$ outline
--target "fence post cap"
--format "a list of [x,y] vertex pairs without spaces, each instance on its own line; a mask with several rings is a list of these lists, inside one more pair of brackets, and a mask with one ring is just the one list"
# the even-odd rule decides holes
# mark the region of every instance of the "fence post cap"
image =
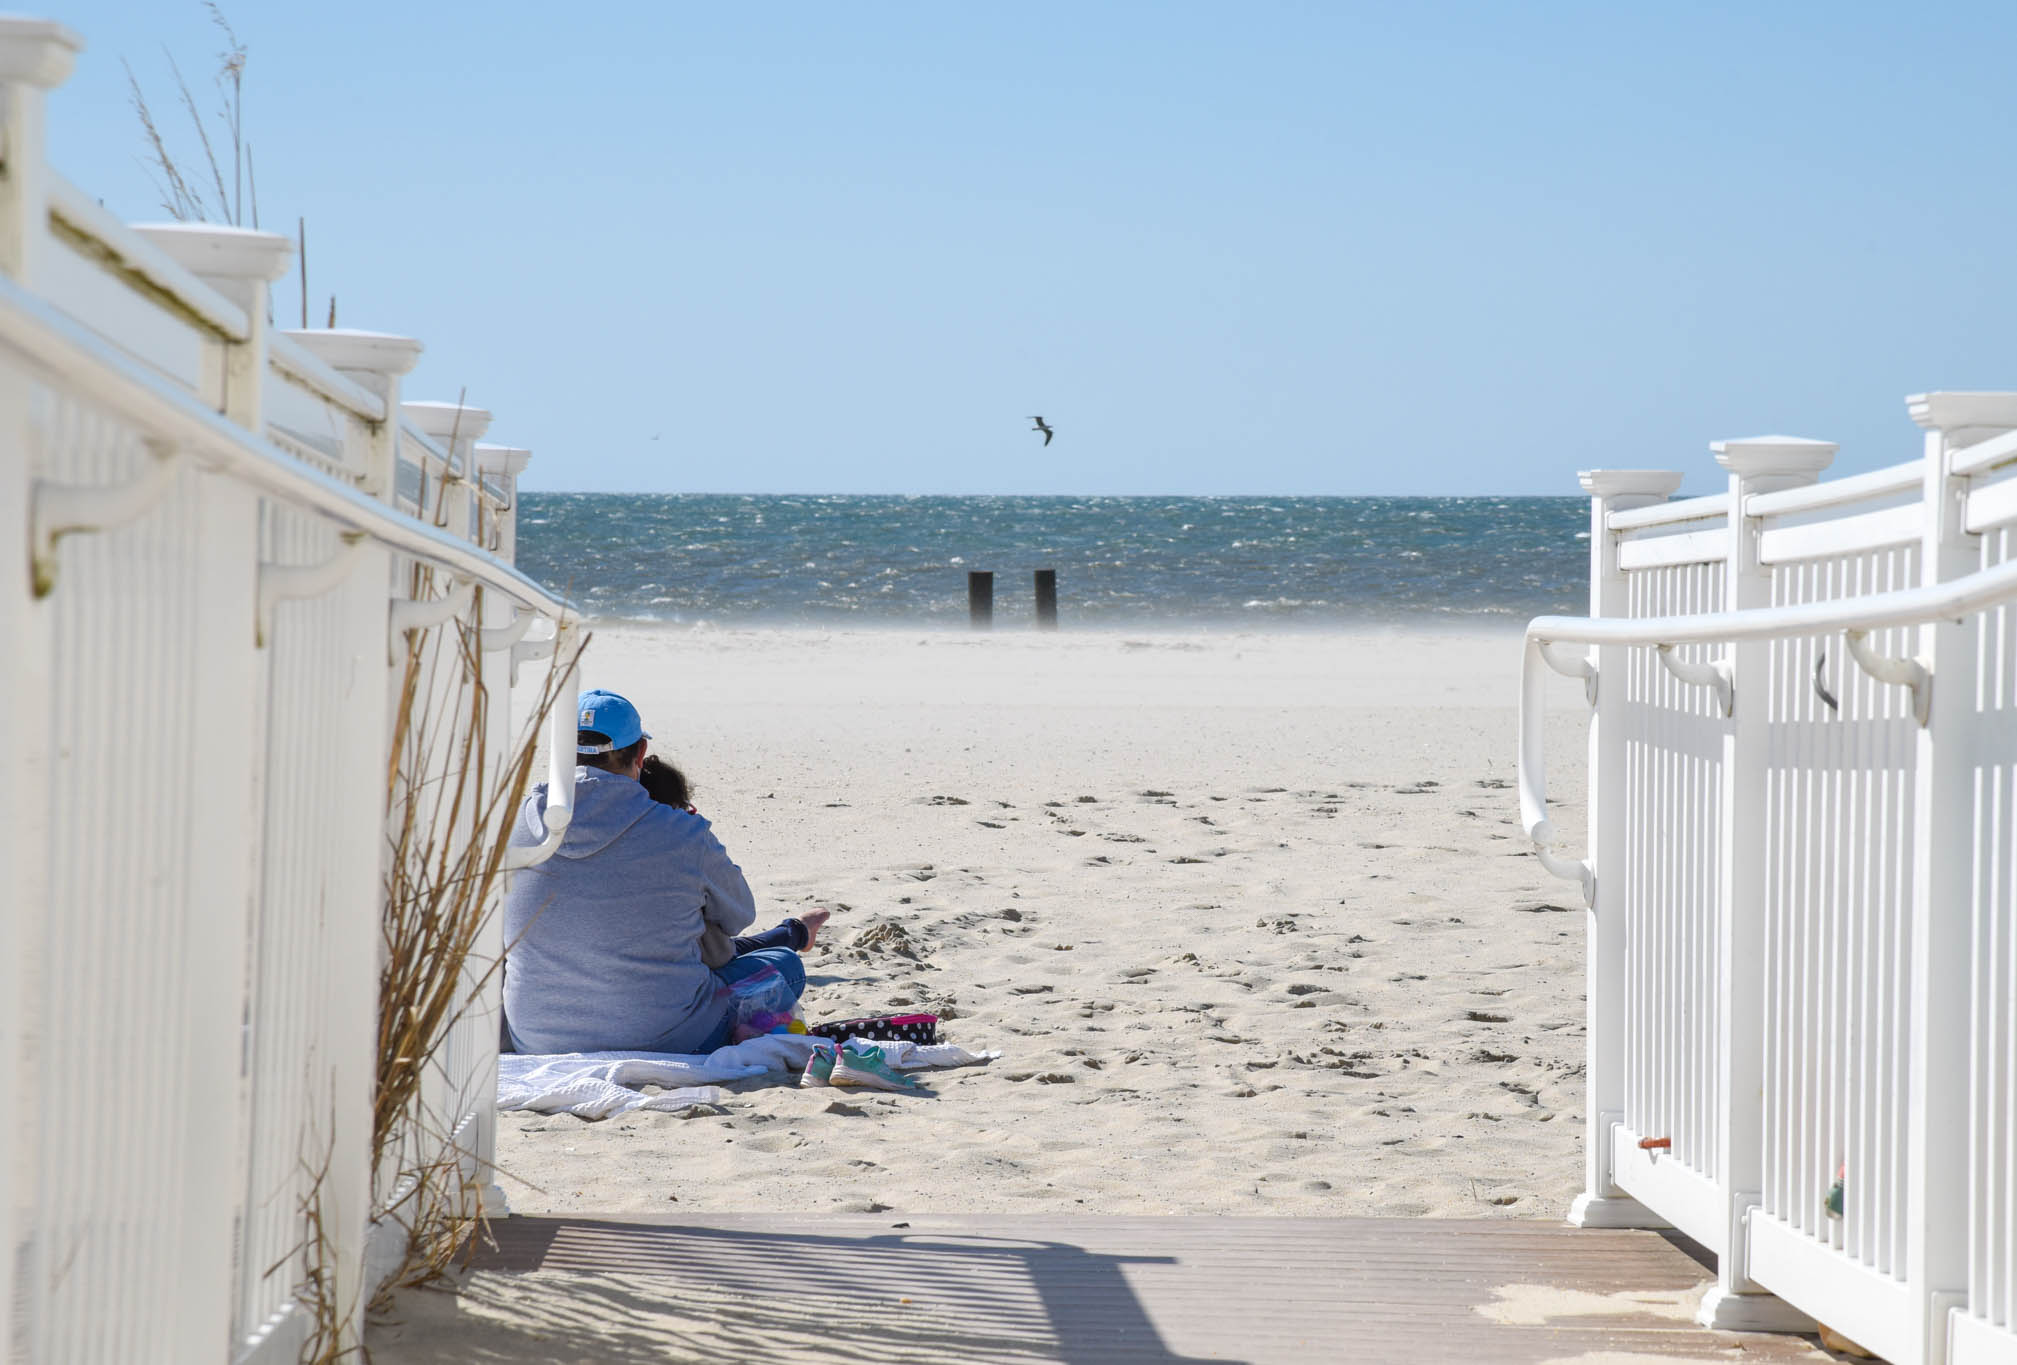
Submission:
[[423,343],[417,339],[400,335],[352,329],[290,329],[283,333],[320,360],[337,370],[389,377],[406,374],[413,368],[424,349]]
[[58,21],[17,15],[0,15],[0,83],[31,85],[47,89],[62,84],[72,72],[75,56],[85,48],[83,37]]
[[532,457],[533,452],[529,448],[525,448],[486,443],[475,445],[473,451],[475,466],[480,475],[506,475],[515,477],[523,472]]
[[1681,472],[1651,469],[1595,469],[1579,471],[1577,476],[1580,486],[1593,497],[1607,499],[1624,497],[1657,500],[1671,496],[1679,487],[1684,477]]
[[1922,428],[1947,432],[1965,428],[1987,428],[2000,430],[2017,428],[2017,392],[1993,391],[1935,391],[1906,396],[1908,412],[1914,422]]
[[208,281],[275,281],[287,272],[293,256],[294,242],[286,236],[230,225],[178,222],[134,224],[132,230],[192,273]]
[[459,442],[474,442],[486,432],[494,415],[488,410],[466,404],[439,401],[423,400],[403,402],[400,409],[425,435],[445,441],[452,437]]
[[1813,483],[1833,459],[1839,447],[1835,442],[1779,435],[1766,436],[1712,442],[1710,446],[1718,464],[1735,476],[1748,482],[1769,480],[1775,489]]

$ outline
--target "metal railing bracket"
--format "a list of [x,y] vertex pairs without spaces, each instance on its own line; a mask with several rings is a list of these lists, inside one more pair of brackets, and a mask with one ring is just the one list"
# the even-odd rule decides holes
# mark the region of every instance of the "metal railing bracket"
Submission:
[[43,599],[54,589],[57,572],[56,542],[69,534],[110,530],[134,521],[155,506],[173,485],[188,462],[187,456],[170,443],[149,439],[145,443],[153,459],[145,470],[127,483],[112,485],[61,485],[38,479],[33,486],[30,524],[32,596]]
[[323,563],[306,565],[260,564],[255,629],[255,646],[264,649],[271,634],[274,607],[281,601],[317,597],[334,589],[362,559],[370,541],[362,532],[340,533],[344,546]]
[[479,648],[486,653],[499,652],[515,645],[524,637],[537,617],[537,613],[515,608],[513,619],[504,625],[482,629]]
[[1864,671],[1879,682],[1911,688],[1913,696],[1913,711],[1918,724],[1923,727],[1929,723],[1932,680],[1931,671],[1919,659],[1890,657],[1877,654],[1868,641],[1868,631],[1850,628],[1844,634],[1847,651]]
[[1813,688],[1820,701],[1826,705],[1830,711],[1839,713],[1839,700],[1829,689],[1826,683],[1825,670],[1828,652],[1823,648],[1817,652],[1813,678]]
[[559,642],[559,635],[557,631],[554,636],[542,639],[517,642],[511,647],[509,681],[510,685],[515,686],[518,678],[518,671],[521,664],[551,658]]
[[1660,661],[1667,671],[1684,684],[1711,687],[1716,693],[1722,714],[1727,717],[1734,713],[1734,688],[1731,666],[1727,660],[1718,660],[1707,663],[1688,662],[1675,656],[1675,645],[1663,643],[1656,646]]
[[474,580],[458,580],[446,596],[436,599],[411,600],[394,598],[388,615],[389,627],[389,648],[396,654],[399,641],[408,631],[428,629],[461,614],[472,602],[477,585]]
[[1599,671],[1587,653],[1566,656],[1556,653],[1558,646],[1551,642],[1542,641],[1539,647],[1543,658],[1553,670],[1566,676],[1579,677],[1584,681],[1587,704],[1593,707],[1598,703]]
[[1595,907],[1595,882],[1594,869],[1589,861],[1565,857],[1554,852],[1550,846],[1537,838],[1534,842],[1534,853],[1544,869],[1556,877],[1577,882],[1581,885],[1586,907]]

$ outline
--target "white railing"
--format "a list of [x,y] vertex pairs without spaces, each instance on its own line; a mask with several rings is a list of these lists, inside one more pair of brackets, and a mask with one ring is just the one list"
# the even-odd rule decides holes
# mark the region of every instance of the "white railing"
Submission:
[[[1571,1216],[1583,1225],[1675,1225],[1719,1256],[1719,1285],[1702,1306],[1703,1321],[1721,1327],[1799,1326],[1818,1318],[1896,1363],[2017,1361],[2017,809],[2017,394],[1942,393],[1908,400],[1928,439],[1920,462],[1818,484],[1833,445],[1775,437],[1714,446],[1730,488],[1717,498],[1666,503],[1680,476],[1658,471],[1592,472],[1592,617],[1536,619],[1528,628],[1521,714],[1520,797],[1523,820],[1546,867],[1582,883],[1590,906],[1587,1186]],[[1539,707],[1550,669],[1582,678],[1593,706],[1587,853],[1576,858],[1548,819]]]
[[[391,736],[406,653],[417,649],[456,697],[482,692],[480,752],[493,775],[510,746],[505,678],[519,659],[572,657],[573,609],[510,567],[515,482],[526,452],[475,445],[490,416],[466,405],[401,405],[400,382],[420,344],[374,333],[269,331],[266,288],[287,264],[287,240],[236,228],[123,225],[42,162],[44,94],[67,75],[78,40],[53,23],[0,18],[0,566],[0,861],[8,881],[0,927],[0,1092],[23,1100],[21,1122],[0,1126],[0,1286],[7,1292],[10,1360],[290,1361],[318,1329],[354,1345],[374,1272],[396,1257],[401,1173],[445,1159],[478,1188],[488,1181],[499,985],[482,970],[501,948],[491,924],[423,1093],[426,1121],[407,1124],[379,1170],[371,1162]],[[401,463],[430,468],[429,503],[403,510],[394,502]],[[571,790],[571,713],[561,706],[547,744]],[[436,784],[445,751],[402,783]]]

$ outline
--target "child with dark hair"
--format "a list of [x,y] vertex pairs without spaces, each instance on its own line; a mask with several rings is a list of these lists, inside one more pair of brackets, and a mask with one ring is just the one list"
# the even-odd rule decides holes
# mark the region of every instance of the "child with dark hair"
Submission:
[[654,801],[696,813],[691,801],[691,791],[685,775],[676,766],[656,755],[648,755],[643,762],[638,779]]
[[[702,960],[712,969],[751,952],[771,948],[787,948],[803,953],[812,943],[832,911],[818,908],[799,917],[788,918],[770,931],[731,938],[710,924],[704,928],[701,944]],[[656,755],[647,755],[637,778],[653,801],[697,814],[691,800],[691,788],[681,769]]]

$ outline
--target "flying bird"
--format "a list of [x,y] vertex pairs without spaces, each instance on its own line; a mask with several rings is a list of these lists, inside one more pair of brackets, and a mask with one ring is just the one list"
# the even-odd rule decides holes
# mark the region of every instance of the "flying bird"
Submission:
[[1049,445],[1054,434],[1053,428],[1047,424],[1041,415],[1033,415],[1031,419],[1035,424],[1032,429],[1043,433],[1045,447]]

